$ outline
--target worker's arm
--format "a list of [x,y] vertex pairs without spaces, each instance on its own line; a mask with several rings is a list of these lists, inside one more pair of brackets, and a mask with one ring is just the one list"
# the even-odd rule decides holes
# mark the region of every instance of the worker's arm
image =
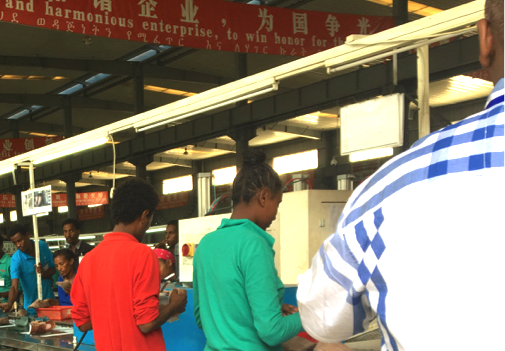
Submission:
[[305,329],[311,336],[319,341],[327,343],[338,343],[355,334],[362,332],[368,328],[369,322],[375,317],[369,306],[368,299],[364,293],[365,289],[358,273],[359,261],[363,259],[354,255],[346,242],[345,236],[335,233],[326,240],[320,250],[313,259],[311,268],[298,278],[298,285],[297,296],[302,322]]
[[150,322],[144,324],[138,325],[139,329],[144,333],[148,333],[156,329],[161,327],[165,322],[173,316],[184,312],[186,307],[187,301],[187,294],[186,290],[178,289],[174,289],[170,295],[169,304],[165,307],[160,310],[158,317],[154,320]]
[[184,311],[187,301],[186,291],[178,292],[174,289],[170,296],[168,305],[160,310],[159,305],[160,273],[158,259],[152,250],[147,246],[140,250],[135,258],[134,266],[137,270],[134,272],[133,301],[133,308],[134,318],[139,328],[143,333],[147,333],[158,328],[171,317]]
[[72,287],[71,292],[71,299],[73,306],[71,310],[71,315],[73,320],[75,324],[81,332],[87,331],[92,329],[91,325],[91,321],[90,314],[85,295],[85,292],[80,272],[86,268],[83,263],[79,268],[79,273],[75,276]]
[[14,303],[15,302],[19,292],[19,288],[18,287],[19,283],[19,279],[12,279],[8,297],[8,302],[5,308],[4,309],[5,312],[9,312],[11,310]]
[[271,346],[279,345],[295,337],[302,329],[299,312],[283,317],[282,306],[279,300],[279,289],[283,289],[283,285],[278,276],[274,262],[273,250],[264,239],[252,237],[245,245],[244,251],[241,255],[241,269],[244,275],[245,283],[245,289],[253,317],[254,325],[261,339],[267,344]]
[[39,274],[41,274],[42,279],[52,279],[52,278],[56,271],[55,267],[49,267],[47,270],[42,267],[42,263],[39,262],[38,266],[36,265],[35,264],[36,272]]
[[85,332],[89,331],[93,329],[92,326],[91,321],[89,321],[84,324],[78,327],[79,330],[84,333]]

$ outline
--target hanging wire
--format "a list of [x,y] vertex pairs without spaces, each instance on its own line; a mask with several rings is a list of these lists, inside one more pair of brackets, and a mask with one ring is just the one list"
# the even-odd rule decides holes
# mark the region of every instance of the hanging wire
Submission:
[[115,179],[116,171],[116,152],[114,139],[112,134],[109,135],[109,136],[112,142],[113,154],[113,180],[112,178],[113,184],[110,193],[110,197],[112,200],[114,192],[115,188],[115,183],[116,177]]

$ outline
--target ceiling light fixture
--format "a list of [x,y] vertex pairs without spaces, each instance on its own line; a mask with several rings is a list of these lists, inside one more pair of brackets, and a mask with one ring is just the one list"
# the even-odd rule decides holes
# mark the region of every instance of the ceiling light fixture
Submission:
[[177,115],[160,122],[152,124],[144,123],[146,122],[138,123],[135,127],[137,132],[142,132],[154,128],[161,126],[192,116],[203,113],[207,111],[214,110],[221,107],[229,105],[236,102],[246,100],[252,97],[264,94],[278,89],[278,82],[274,80],[274,82],[271,87],[267,88],[251,93],[236,97],[216,104],[212,104],[204,108],[198,109],[188,113]]
[[13,166],[9,167],[8,167],[1,169],[0,170],[0,175],[10,173],[14,171],[15,169],[15,167]]
[[82,151],[88,149],[96,147],[107,143],[109,138],[103,137],[98,139],[64,150],[51,154],[46,155],[34,160],[33,164],[38,164],[62,157]]

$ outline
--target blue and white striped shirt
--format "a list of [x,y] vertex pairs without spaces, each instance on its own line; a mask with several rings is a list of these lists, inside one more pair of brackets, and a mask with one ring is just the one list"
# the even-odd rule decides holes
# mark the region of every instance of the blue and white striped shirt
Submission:
[[437,349],[452,350],[482,349],[494,333],[503,333],[493,319],[505,313],[503,297],[495,296],[503,284],[505,224],[504,111],[504,79],[497,83],[486,104],[485,110],[419,140],[407,151],[389,161],[353,192],[338,223],[336,232],[327,239],[313,260],[311,269],[299,277],[298,299],[303,326],[314,338],[327,343],[338,342],[367,329],[370,321],[376,317],[382,336],[382,350],[392,351]]

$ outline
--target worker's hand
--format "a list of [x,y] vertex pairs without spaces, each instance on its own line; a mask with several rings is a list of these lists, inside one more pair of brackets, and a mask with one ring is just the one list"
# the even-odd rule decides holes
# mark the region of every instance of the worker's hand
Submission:
[[0,303],[0,308],[6,313],[11,311],[13,306],[11,305],[13,304],[3,303],[1,305]]
[[182,313],[186,310],[187,300],[187,291],[182,289],[173,289],[170,293],[168,306],[171,307],[174,312],[174,316]]
[[166,240],[164,240],[162,241],[155,246],[155,248],[167,249],[167,245],[166,247],[167,243]]
[[285,316],[293,314],[297,312],[299,312],[298,308],[295,306],[283,303],[281,310],[282,311],[282,315]]
[[40,261],[38,265],[34,265],[35,269],[36,269],[36,273],[43,275],[44,275],[45,272],[44,267],[43,269],[41,262],[40,264]]

